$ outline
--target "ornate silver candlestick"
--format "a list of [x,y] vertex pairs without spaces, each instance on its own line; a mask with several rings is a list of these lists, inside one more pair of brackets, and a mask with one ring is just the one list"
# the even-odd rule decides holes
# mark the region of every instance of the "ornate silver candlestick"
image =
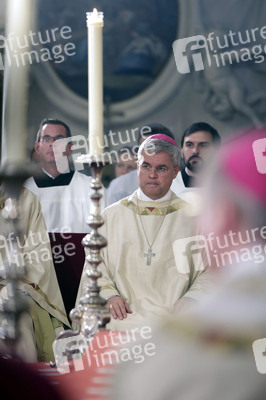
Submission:
[[90,156],[81,156],[79,160],[90,165],[92,176],[91,187],[94,192],[91,196],[91,209],[87,222],[91,230],[82,240],[82,245],[90,252],[86,257],[87,268],[86,266],[86,274],[89,279],[85,296],[81,298],[78,307],[70,312],[70,317],[73,322],[78,324],[81,333],[87,338],[91,337],[93,335],[99,330],[104,330],[106,325],[110,320],[110,314],[106,307],[106,300],[99,295],[101,289],[97,282],[102,275],[102,273],[97,269],[102,260],[100,254],[100,250],[107,245],[107,241],[103,236],[98,233],[98,229],[104,224],[104,221],[100,214],[100,200],[102,196],[98,191],[102,188],[101,179],[103,166],[105,165],[102,159],[96,159]]
[[[86,289],[85,296],[80,299],[79,305],[70,312],[70,318],[77,327],[76,331],[67,331],[60,334],[57,338],[54,344],[54,351],[56,360],[56,364],[64,362],[64,356],[67,355],[68,359],[78,352],[82,353],[85,350],[77,343],[84,343],[85,338],[85,347],[98,330],[104,330],[106,325],[110,320],[110,314],[106,307],[106,300],[100,296],[100,286],[96,283],[102,275],[97,266],[101,263],[100,250],[107,245],[106,239],[98,233],[98,229],[102,226],[104,222],[100,214],[100,200],[102,196],[99,191],[102,187],[101,181],[102,169],[105,164],[104,155],[96,156],[92,154],[99,154],[103,148],[101,139],[103,138],[103,94],[102,41],[103,13],[94,9],[92,13],[87,13],[88,43],[88,87],[89,99],[88,103],[89,119],[89,146],[91,154],[84,155],[78,157],[77,161],[90,166],[92,175],[91,187],[93,191],[91,197],[91,207],[90,214],[87,221],[91,229],[90,233],[85,236],[82,241],[83,247],[89,251],[86,257],[86,274],[89,281]],[[80,335],[79,340],[72,340],[73,336],[76,336]],[[63,341],[59,339],[68,339]]]
[[[99,191],[102,187],[101,180],[102,170],[107,161],[105,162],[102,157],[96,158],[90,155],[81,155],[77,161],[90,166],[92,175],[91,187],[94,191],[91,195],[91,207],[89,216],[87,221],[91,231],[83,238],[82,243],[84,248],[88,250],[88,254],[86,257],[86,274],[88,278],[88,282],[85,295],[81,298],[77,307],[71,310],[70,314],[70,318],[74,325],[77,326],[77,331],[69,330],[62,332],[58,335],[54,344],[54,350],[57,367],[65,361],[65,354],[68,359],[73,359],[75,354],[84,352],[86,346],[99,330],[105,330],[106,325],[110,320],[110,315],[109,311],[106,307],[106,300],[99,295],[101,288],[97,282],[103,274],[97,269],[102,260],[100,253],[101,249],[107,246],[107,241],[103,236],[98,233],[98,229],[105,223],[100,214],[100,200],[102,196]],[[78,342],[70,339],[79,336],[79,342],[82,346],[78,346]],[[60,339],[68,339],[64,341],[60,345]]]

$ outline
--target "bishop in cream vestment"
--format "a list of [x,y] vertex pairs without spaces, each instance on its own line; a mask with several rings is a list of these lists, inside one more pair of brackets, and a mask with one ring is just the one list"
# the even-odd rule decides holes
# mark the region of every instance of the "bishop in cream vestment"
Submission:
[[[175,305],[181,297],[187,297],[197,301],[205,294],[209,287],[209,281],[203,268],[195,265],[195,257],[182,253],[176,245],[179,239],[194,237],[195,232],[189,217],[186,215],[189,205],[170,191],[167,194],[170,200],[158,201],[145,201],[138,199],[138,193],[141,193],[139,188],[133,195],[121,200],[105,209],[102,215],[105,221],[101,231],[108,241],[107,247],[103,250],[102,277],[99,281],[102,287],[101,295],[106,298],[115,295],[119,295],[128,302],[133,313],[122,320],[112,318],[110,324],[106,326],[114,330],[124,330],[154,322],[164,316],[173,314]],[[83,272],[78,298],[85,294],[85,288],[88,280]],[[145,233],[150,243],[154,240],[152,247],[152,257],[148,266],[148,246]]]

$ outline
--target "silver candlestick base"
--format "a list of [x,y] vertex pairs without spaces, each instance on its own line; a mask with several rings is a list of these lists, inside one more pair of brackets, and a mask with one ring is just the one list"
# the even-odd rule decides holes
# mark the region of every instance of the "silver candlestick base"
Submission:
[[[91,188],[93,192],[90,197],[91,201],[91,207],[89,216],[87,222],[91,230],[82,240],[82,245],[88,250],[86,258],[86,274],[89,280],[86,289],[85,296],[81,298],[77,307],[71,310],[70,314],[70,318],[77,330],[68,330],[61,333],[57,336],[56,341],[65,338],[69,338],[80,335],[86,339],[87,344],[99,330],[105,330],[106,325],[110,320],[110,315],[109,311],[106,307],[106,300],[100,296],[101,287],[96,283],[103,274],[97,269],[102,260],[100,253],[101,249],[107,246],[107,241],[103,236],[98,233],[98,229],[105,223],[100,214],[100,200],[102,196],[99,191],[102,187],[101,179],[103,167],[110,162],[109,158],[105,160],[102,156],[97,157],[90,155],[82,155],[76,161],[80,162],[90,167],[92,175]],[[76,348],[71,350],[67,345],[64,351],[71,360],[71,355],[78,353]]]

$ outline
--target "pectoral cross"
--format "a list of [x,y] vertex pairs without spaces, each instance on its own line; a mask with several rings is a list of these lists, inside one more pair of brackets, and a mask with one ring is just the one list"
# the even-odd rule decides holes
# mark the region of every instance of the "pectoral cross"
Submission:
[[149,248],[148,251],[148,253],[144,253],[144,257],[147,257],[147,265],[151,265],[151,259],[154,255],[155,257],[155,253],[152,252],[152,248]]

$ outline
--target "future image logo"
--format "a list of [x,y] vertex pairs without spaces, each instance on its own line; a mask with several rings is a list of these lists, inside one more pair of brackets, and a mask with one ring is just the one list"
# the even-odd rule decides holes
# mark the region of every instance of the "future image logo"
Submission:
[[211,61],[210,57],[207,43],[206,38],[202,35],[199,35],[190,37],[176,40],[173,44],[174,55],[178,72],[185,74],[191,72],[190,67],[192,63],[195,71],[199,71],[204,69],[204,58],[202,54],[204,51],[207,62],[210,67]]
[[253,61],[256,64],[264,62],[266,57],[266,26],[262,26],[235,32],[230,29],[228,32],[217,35],[211,31],[207,36],[199,35],[178,39],[173,44],[173,48],[176,65],[178,72],[182,74],[186,74],[191,72],[200,71],[213,66],[217,68],[230,65]]
[[259,139],[253,142],[253,145],[252,145],[257,169],[259,173],[264,174],[266,173],[266,138],[262,138],[264,139]]
[[206,239],[203,235],[199,235],[192,237],[184,238],[176,240],[173,244],[173,250],[175,258],[177,269],[181,274],[190,273],[190,267],[192,262],[195,271],[204,271],[210,264],[210,258],[208,249],[208,245]]
[[88,345],[86,338],[82,334],[74,336],[60,339],[54,341],[53,346],[53,350],[54,352],[57,369],[60,374],[70,373],[70,368],[69,361],[73,361],[75,371],[79,371],[84,369],[84,365],[82,359],[82,355],[87,351]]
[[[4,70],[5,67],[15,66],[19,68],[29,65],[52,61],[56,64],[62,63],[68,57],[74,56],[76,53],[75,43],[71,42],[72,38],[72,29],[68,26],[64,26],[62,27],[56,27],[51,29],[47,29],[43,32],[39,31],[35,32],[31,30],[26,34],[26,33],[22,36],[16,36],[11,32],[6,38],[4,35],[0,35],[0,70]],[[5,60],[3,60],[2,53],[3,48],[5,55]]]
[[56,339],[53,344],[53,348],[57,370],[61,374],[69,373],[72,369],[76,371],[84,370],[86,364],[88,367],[95,366],[98,368],[114,364],[116,365],[123,362],[133,361],[136,365],[144,362],[147,357],[151,357],[156,355],[156,345],[151,341],[152,337],[152,328],[146,325],[141,327],[117,332],[111,331],[106,332],[101,335],[98,335],[87,338],[81,334],[73,336]]
[[266,260],[266,246],[263,244],[266,238],[266,226],[262,226],[235,232],[231,230],[225,234],[218,236],[214,232],[210,232],[207,236],[199,235],[175,240],[173,244],[173,251],[178,272],[182,274],[190,274],[191,267],[194,271],[203,271],[210,266],[216,268],[228,266],[236,266],[243,263],[252,262],[259,264]]
[[264,374],[266,374],[266,338],[262,338],[264,339],[259,339],[253,342],[253,345],[252,345],[257,369],[259,373]]
[[69,137],[62,139],[56,140],[53,144],[53,148],[56,164],[57,170],[61,173],[66,173],[70,172],[70,157],[75,169],[79,171],[84,169],[84,165],[76,161],[78,157],[84,154],[88,154],[88,146],[87,141],[84,136],[80,135],[76,135],[78,136]]

